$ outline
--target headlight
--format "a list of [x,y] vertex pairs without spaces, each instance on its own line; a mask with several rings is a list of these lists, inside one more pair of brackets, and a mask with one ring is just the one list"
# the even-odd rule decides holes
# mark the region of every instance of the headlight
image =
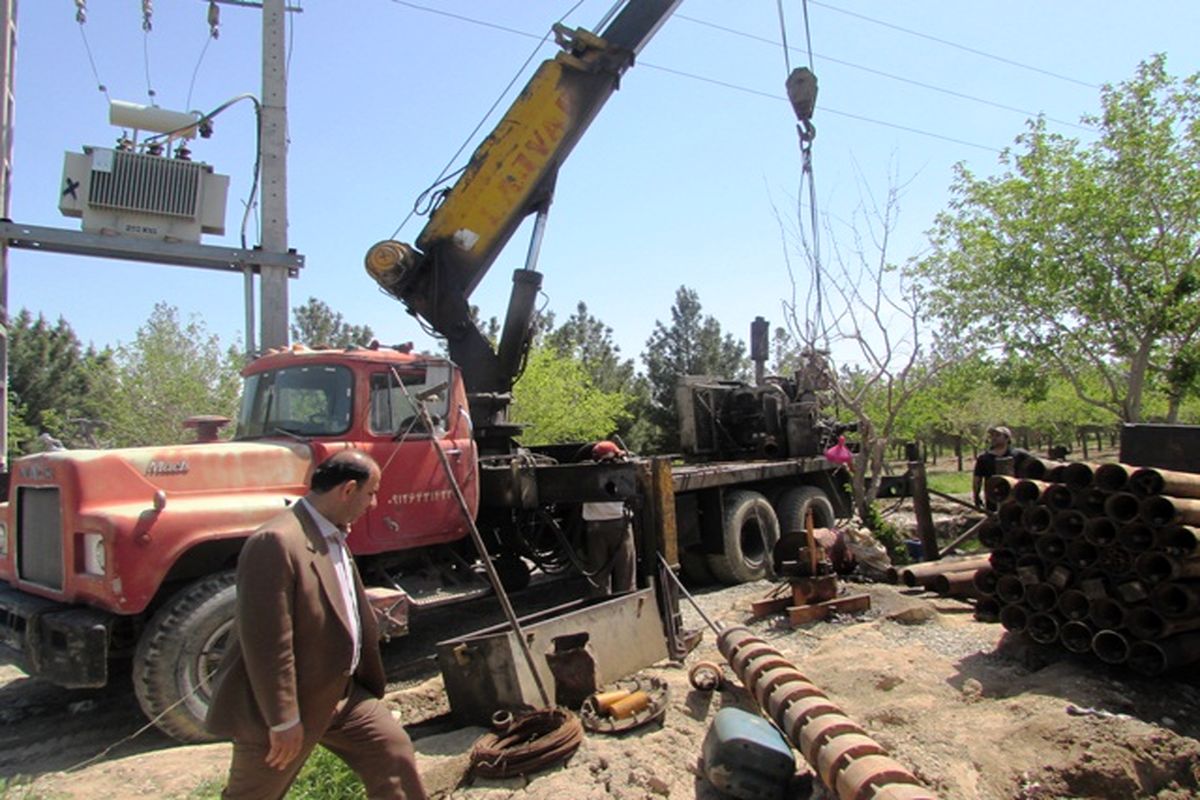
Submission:
[[88,533],[82,535],[82,543],[84,572],[93,575],[104,575],[106,571],[106,552],[104,539],[102,535],[97,533]]

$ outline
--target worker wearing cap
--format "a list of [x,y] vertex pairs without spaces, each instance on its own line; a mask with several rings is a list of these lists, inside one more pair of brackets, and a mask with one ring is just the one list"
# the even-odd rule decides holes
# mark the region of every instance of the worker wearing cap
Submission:
[[[1007,426],[993,426],[988,429],[989,448],[977,457],[974,468],[972,486],[973,499],[976,506],[982,506],[981,491],[986,479],[998,473],[996,460],[1004,458],[1012,459],[1012,470],[1007,473],[1013,475],[1021,460],[1028,455],[1026,451],[1012,446],[1012,432]],[[994,505],[989,502],[988,509],[994,511]]]
[[[586,547],[592,573],[590,578],[598,594],[606,594],[632,591],[635,587],[635,547],[633,530],[623,501],[585,502],[582,506],[582,518],[586,526]],[[605,440],[592,445],[591,458],[597,462],[609,462],[623,460],[627,454],[613,442]]]

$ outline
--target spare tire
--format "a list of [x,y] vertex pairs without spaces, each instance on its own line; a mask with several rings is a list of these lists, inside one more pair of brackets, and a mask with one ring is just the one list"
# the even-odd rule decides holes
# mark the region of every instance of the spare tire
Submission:
[[806,516],[811,508],[814,528],[833,528],[836,523],[836,516],[831,502],[825,492],[814,486],[802,486],[789,489],[780,496],[775,506],[781,534],[804,533],[806,524]]
[[779,537],[779,522],[770,502],[759,492],[744,490],[729,490],[724,497],[724,512],[722,522],[723,553],[708,555],[708,566],[719,581],[732,585],[760,579],[767,575],[768,564],[775,544]]

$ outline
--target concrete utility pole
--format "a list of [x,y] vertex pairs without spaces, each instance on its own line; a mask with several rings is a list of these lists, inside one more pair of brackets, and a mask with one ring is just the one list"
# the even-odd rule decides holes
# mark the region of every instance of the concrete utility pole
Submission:
[[[261,131],[262,149],[262,236],[261,245],[264,252],[287,254],[287,91],[285,25],[285,0],[263,0],[262,89]],[[287,346],[289,337],[288,324],[288,271],[286,267],[261,265],[260,270],[261,279],[260,346],[264,349]]]
[[[16,0],[0,0],[0,217],[10,219],[11,179],[11,165],[13,141],[14,87],[14,74],[16,51]],[[0,473],[7,471],[8,400],[8,347],[9,343],[8,284],[8,247],[5,240],[0,239],[0,381]]]

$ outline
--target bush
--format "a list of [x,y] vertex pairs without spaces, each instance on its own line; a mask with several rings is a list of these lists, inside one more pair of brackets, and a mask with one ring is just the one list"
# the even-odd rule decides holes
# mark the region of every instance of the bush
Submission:
[[910,563],[904,535],[890,522],[884,519],[880,513],[877,504],[872,504],[869,508],[867,517],[863,521],[864,525],[870,530],[877,540],[884,546],[893,565],[900,566]]

